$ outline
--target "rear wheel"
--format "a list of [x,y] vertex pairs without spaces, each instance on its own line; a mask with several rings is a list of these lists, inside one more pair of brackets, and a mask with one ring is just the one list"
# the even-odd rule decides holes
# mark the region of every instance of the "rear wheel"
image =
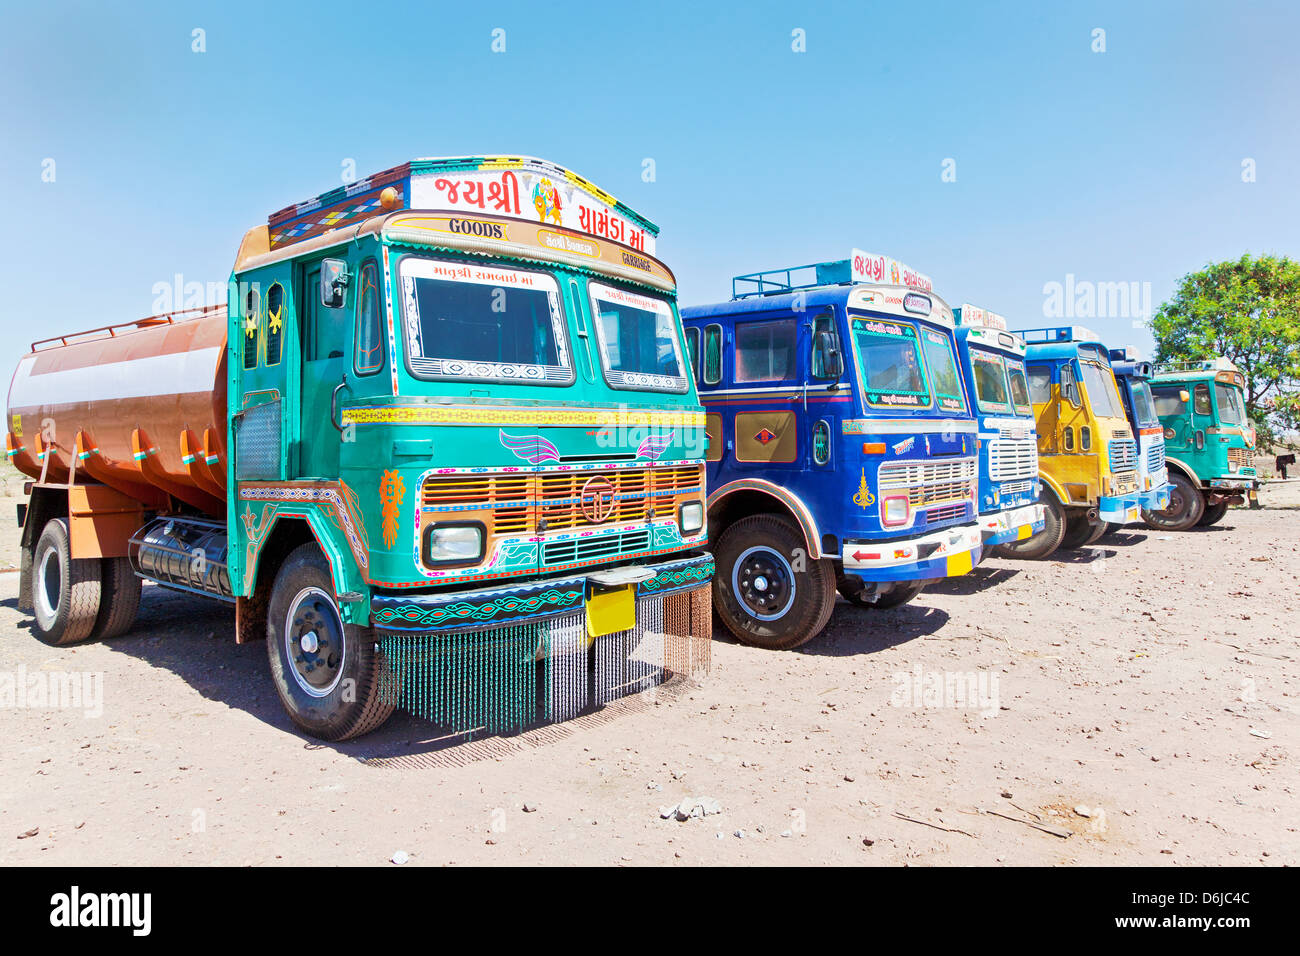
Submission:
[[1002,557],[1023,559],[1040,560],[1049,556],[1059,548],[1066,529],[1066,520],[1062,507],[1053,495],[1045,493],[1041,500],[1044,505],[1044,529],[1022,541],[1009,542],[998,546],[998,552]]
[[1199,522],[1205,511],[1205,500],[1199,489],[1186,477],[1173,471],[1169,474],[1170,494],[1169,504],[1164,510],[1158,511],[1142,510],[1143,521],[1152,529],[1168,531],[1180,531],[1189,529]]
[[847,601],[859,607],[871,609],[886,609],[900,606],[909,602],[921,593],[928,582],[922,581],[896,582],[887,592],[868,595],[866,589],[854,587],[846,581],[838,586],[839,593],[843,595]]
[[1123,526],[1116,522],[1105,522],[1104,527],[1099,537],[1104,537],[1113,534],[1121,529]]
[[59,646],[72,644],[89,638],[95,626],[101,603],[101,560],[97,558],[73,559],[70,553],[70,541],[66,519],[50,520],[42,530],[33,555],[32,595],[36,637],[44,643]]
[[715,610],[728,630],[742,643],[773,650],[790,649],[808,641],[823,630],[835,605],[835,578],[830,562],[797,557],[807,552],[801,533],[786,517],[764,514],[746,517],[725,529],[714,551],[717,567],[714,579]]
[[1078,512],[1068,518],[1065,532],[1059,547],[1063,550],[1074,550],[1090,542],[1098,526],[1089,521],[1086,512]]
[[91,636],[98,639],[116,637],[128,631],[134,622],[138,609],[141,593],[141,581],[135,574],[128,557],[103,558],[102,579],[102,593],[100,607]]
[[1214,524],[1223,518],[1227,511],[1229,506],[1227,502],[1221,502],[1217,504],[1206,506],[1202,515],[1196,524],[1199,526],[1209,526]]
[[292,551],[276,575],[269,604],[267,646],[272,677],[284,708],[296,726],[317,738],[334,741],[360,736],[380,726],[391,714],[396,705],[381,693],[383,658],[371,629],[343,622],[335,599],[329,565],[316,542],[309,542]]

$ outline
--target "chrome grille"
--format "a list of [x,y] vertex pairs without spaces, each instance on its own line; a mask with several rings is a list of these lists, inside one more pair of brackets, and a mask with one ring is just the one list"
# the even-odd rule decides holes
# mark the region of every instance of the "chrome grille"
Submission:
[[933,461],[889,463],[881,466],[878,472],[878,485],[881,495],[894,491],[906,491],[912,508],[917,511],[934,505],[969,499],[974,497],[977,468],[975,458]]
[[941,522],[949,521],[964,517],[966,510],[966,503],[959,503],[929,508],[926,512],[926,524],[935,524]]
[[547,565],[558,565],[584,562],[613,555],[628,554],[649,549],[650,537],[648,531],[636,531],[619,534],[610,534],[547,542],[543,546],[543,563]]
[[1020,441],[995,439],[990,442],[990,481],[997,482],[1028,479],[1036,476],[1038,469],[1036,443],[1028,439]]
[[1135,472],[1137,456],[1136,451],[1136,444],[1132,438],[1113,439],[1109,446],[1109,453],[1110,467],[1113,472]]
[[1244,448],[1228,448],[1228,461],[1231,463],[1235,462],[1240,467],[1250,467],[1248,449]]
[[1153,474],[1164,468],[1165,464],[1165,447],[1162,439],[1156,439],[1147,450],[1147,468],[1148,472]]

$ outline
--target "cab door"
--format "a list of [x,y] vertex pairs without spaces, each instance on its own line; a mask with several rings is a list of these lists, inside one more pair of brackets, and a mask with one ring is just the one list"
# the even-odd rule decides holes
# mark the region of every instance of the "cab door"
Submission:
[[352,293],[347,283],[343,284],[341,299],[330,305],[322,302],[321,285],[322,269],[339,260],[317,260],[299,266],[299,300],[302,304],[299,314],[300,368],[299,424],[296,461],[298,477],[336,480],[339,476],[340,433],[332,400],[336,389],[344,382],[345,358],[348,341],[348,300]]

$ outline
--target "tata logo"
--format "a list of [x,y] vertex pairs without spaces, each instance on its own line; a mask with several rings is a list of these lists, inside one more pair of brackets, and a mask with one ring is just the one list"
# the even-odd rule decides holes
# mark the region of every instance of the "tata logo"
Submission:
[[593,477],[584,484],[580,494],[580,504],[584,517],[592,524],[604,522],[613,510],[615,489],[611,482],[603,477]]
[[756,441],[765,446],[778,437],[777,435],[765,427],[754,436]]

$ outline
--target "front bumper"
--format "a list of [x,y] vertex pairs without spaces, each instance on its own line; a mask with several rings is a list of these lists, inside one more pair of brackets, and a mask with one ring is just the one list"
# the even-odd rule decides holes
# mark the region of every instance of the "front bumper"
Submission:
[[981,557],[981,530],[979,522],[944,529],[914,538],[887,542],[845,541],[842,552],[843,569],[846,575],[856,576],[866,582],[887,582],[931,580],[964,574],[978,564]]
[[995,513],[981,515],[981,530],[984,537],[983,548],[986,550],[998,545],[1026,539],[1043,530],[1045,522],[1045,509],[1043,505],[1035,503],[1030,505]]
[[[485,629],[506,625],[532,624],[563,615],[583,612],[594,582],[588,579],[601,574],[598,568],[584,574],[470,591],[449,591],[415,594],[376,593],[371,599],[371,623],[379,631],[391,633],[447,633]],[[714,572],[714,562],[711,554],[694,554],[687,557],[649,565],[632,566],[651,575],[634,584],[636,600],[709,586]]]
[[1170,496],[1170,486],[1166,484],[1139,494],[1140,508],[1145,511],[1163,511],[1169,506]]
[[1098,520],[1118,524],[1126,524],[1139,520],[1142,505],[1140,493],[1135,492],[1131,494],[1120,496],[1103,496],[1098,499]]
[[1229,478],[1218,478],[1209,480],[1207,484],[1209,489],[1214,492],[1226,494],[1244,494],[1249,491],[1258,489],[1259,485],[1258,481],[1250,478],[1231,477]]

